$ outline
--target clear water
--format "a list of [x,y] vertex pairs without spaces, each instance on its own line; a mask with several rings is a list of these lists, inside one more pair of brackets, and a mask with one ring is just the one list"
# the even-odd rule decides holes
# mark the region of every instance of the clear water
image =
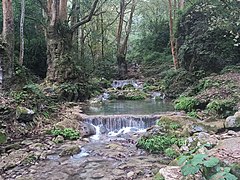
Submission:
[[119,100],[107,102],[107,101],[100,104],[96,104],[85,107],[84,112],[88,115],[117,115],[126,114],[141,115],[158,114],[163,112],[172,111],[174,110],[174,107],[172,103],[168,101],[157,101],[150,99],[150,100],[130,101],[123,100]]

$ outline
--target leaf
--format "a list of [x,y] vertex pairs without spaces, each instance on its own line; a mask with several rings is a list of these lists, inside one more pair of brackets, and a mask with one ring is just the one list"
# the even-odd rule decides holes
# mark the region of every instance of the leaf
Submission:
[[238,178],[232,174],[228,172],[221,172],[217,173],[210,177],[210,180],[238,180]]
[[192,175],[196,174],[200,169],[202,167],[198,166],[200,165],[194,166],[191,164],[185,164],[181,169],[181,171],[183,175],[183,176]]
[[184,163],[188,158],[188,156],[181,156],[178,161],[178,165],[183,165]]
[[219,159],[214,157],[209,157],[211,158],[205,161],[203,162],[205,163],[203,163],[205,167],[214,167],[215,166],[219,163]]
[[207,157],[209,157],[205,154],[198,154],[194,155],[194,156],[192,160],[192,165],[195,166],[199,164],[201,164],[205,161],[202,161]]

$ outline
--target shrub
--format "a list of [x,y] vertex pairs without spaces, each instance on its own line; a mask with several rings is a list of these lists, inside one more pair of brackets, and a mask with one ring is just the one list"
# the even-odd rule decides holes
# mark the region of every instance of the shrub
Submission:
[[64,128],[66,129],[61,130],[63,129],[54,129],[50,131],[51,134],[55,136],[61,135],[62,136],[66,139],[73,140],[75,140],[79,138],[80,137],[80,133],[70,128]]
[[187,112],[190,112],[196,109],[199,104],[200,104],[198,100],[192,97],[182,97],[178,98],[174,103],[175,103],[175,109],[179,110],[183,110]]
[[222,116],[224,118],[234,113],[234,109],[236,105],[235,101],[231,99],[227,100],[214,100],[207,105],[207,110],[209,110],[209,111],[217,114]]
[[163,152],[168,148],[169,148],[174,144],[178,146],[179,146],[183,145],[184,141],[184,138],[179,138],[174,135],[153,135],[155,136],[147,137],[148,138],[144,137],[140,138],[137,143],[137,146],[146,150],[150,152],[155,153]]

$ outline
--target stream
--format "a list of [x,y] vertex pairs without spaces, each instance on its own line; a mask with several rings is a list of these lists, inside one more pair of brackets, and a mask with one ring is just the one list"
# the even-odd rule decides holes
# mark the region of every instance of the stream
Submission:
[[[5,172],[4,177],[10,180],[14,179],[43,180],[47,179],[56,180],[88,180],[96,179],[109,180],[114,179],[118,180],[123,179],[152,179],[159,169],[165,165],[162,165],[170,160],[159,154],[150,154],[136,147],[136,141],[140,138],[141,134],[145,132],[147,128],[155,124],[156,120],[160,118],[162,114],[173,110],[172,104],[164,102],[148,100],[149,101],[119,101],[104,103],[98,106],[90,106],[84,110],[87,115],[83,120],[88,123],[92,124],[96,129],[96,134],[83,141],[73,141],[65,142],[61,145],[53,145],[55,150],[48,150],[47,155],[45,160],[41,160],[34,164],[29,166],[18,166],[10,170]],[[81,150],[80,152],[72,156],[59,156],[59,152],[64,148],[69,146],[79,146]],[[45,142],[39,141],[44,144],[48,144],[50,139],[44,139]]]

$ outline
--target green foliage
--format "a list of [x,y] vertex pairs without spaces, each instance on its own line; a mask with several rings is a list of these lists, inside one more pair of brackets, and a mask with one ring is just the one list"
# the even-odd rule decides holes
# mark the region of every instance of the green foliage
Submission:
[[188,112],[187,115],[193,118],[198,118],[198,115],[196,111],[190,111],[192,112]]
[[182,127],[179,123],[170,121],[171,120],[161,118],[161,120],[158,120],[156,123],[156,125],[163,127],[165,130],[169,131],[176,130]]
[[152,180],[165,180],[163,176],[159,173],[157,173],[154,177],[154,179]]
[[51,130],[51,131],[50,133],[55,136],[61,135],[62,136],[66,139],[73,140],[79,139],[80,135],[80,133],[70,128],[64,128],[66,129],[61,130],[63,129],[55,129]]
[[217,114],[223,116],[221,117],[226,117],[234,113],[235,112],[236,102],[232,99],[228,99],[224,100],[214,100],[210,102],[207,106],[207,110],[210,110],[208,111],[213,112]]
[[174,104],[175,102],[175,109],[179,110],[183,110],[187,112],[191,112],[195,110],[199,104],[199,101],[196,99],[192,97],[187,97],[181,96],[183,97],[180,97],[176,100],[175,100]]
[[[222,1],[212,1],[208,0],[206,1],[199,1],[191,6],[183,15],[179,22],[177,31],[179,50],[179,58],[182,67],[189,71],[204,70],[208,74],[214,72],[219,73],[226,65],[236,65],[239,61],[239,42],[240,38],[237,35],[238,30],[237,25],[239,22],[239,15],[237,15],[237,9],[239,9],[239,2],[235,1],[227,2],[223,5]],[[231,16],[226,16],[226,14],[231,14]]]
[[176,158],[180,155],[179,154],[177,151],[170,147],[171,148],[168,148],[164,150],[164,154],[171,158],[175,159]]
[[1,132],[1,129],[0,132],[0,144],[5,143],[7,139],[7,138],[5,134],[6,133]]
[[179,165],[182,165],[181,169],[181,173],[185,176],[192,175],[194,175],[200,172],[204,178],[205,178],[208,180],[223,179],[230,180],[237,180],[237,177],[230,173],[231,168],[227,167],[221,167],[220,162],[218,158],[209,156],[205,154],[195,154],[193,155],[185,155],[181,156],[178,160]]
[[155,136],[147,137],[148,138],[142,137],[140,138],[137,143],[137,146],[146,150],[153,153],[163,152],[168,148],[169,148],[174,144],[178,146],[179,146],[183,145],[184,141],[184,138],[180,138],[175,136],[176,135],[153,135]]

